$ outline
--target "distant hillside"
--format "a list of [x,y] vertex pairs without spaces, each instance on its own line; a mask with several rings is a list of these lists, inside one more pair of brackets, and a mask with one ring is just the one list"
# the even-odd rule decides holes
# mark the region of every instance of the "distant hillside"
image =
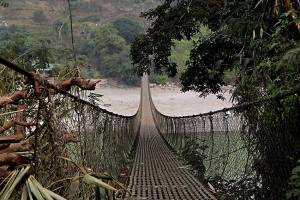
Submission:
[[[142,21],[139,17],[140,13],[158,5],[163,1],[161,0],[72,0],[71,4],[73,19],[75,24],[82,24],[90,26],[96,26],[96,24],[100,24],[124,17]],[[66,19],[69,14],[67,0],[8,0],[9,6],[6,8],[0,7],[0,22],[4,21],[10,25],[14,24],[19,25],[23,25],[27,28],[33,30],[37,30],[51,26],[55,19]]]
[[[70,0],[73,23],[72,33],[70,27],[69,5],[67,0],[0,0],[0,2],[5,2],[10,3],[8,7],[0,6],[0,55],[11,60],[17,59],[20,64],[35,69],[48,68],[55,65],[52,73],[65,73],[69,76],[77,76],[75,70],[67,71],[69,66],[79,65],[81,69],[81,76],[88,78],[110,77],[117,79],[123,83],[133,85],[138,83],[139,79],[130,60],[130,45],[134,38],[145,30],[149,25],[146,20],[140,18],[140,13],[156,7],[161,4],[164,0]],[[170,78],[166,76],[157,76],[153,74],[150,76],[150,80],[159,84],[170,82]],[[73,55],[77,55],[75,60]],[[181,56],[177,56],[179,60]]]

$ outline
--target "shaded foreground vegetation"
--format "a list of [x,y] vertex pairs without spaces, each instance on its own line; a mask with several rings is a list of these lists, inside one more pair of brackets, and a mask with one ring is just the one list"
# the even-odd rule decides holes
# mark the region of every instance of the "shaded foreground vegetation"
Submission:
[[[237,110],[238,114],[245,120],[247,141],[255,146],[246,148],[253,158],[253,162],[247,166],[244,173],[253,172],[257,178],[255,184],[249,180],[239,183],[241,188],[235,188],[236,184],[230,181],[221,187],[228,192],[236,189],[238,196],[233,195],[233,198],[247,199],[251,198],[262,199],[283,199],[288,190],[293,188],[288,185],[288,178],[300,157],[299,144],[299,105],[300,67],[300,6],[297,0],[263,1],[230,1],[216,0],[212,1],[192,0],[182,0],[176,1],[166,0],[163,4],[142,14],[143,17],[152,22],[146,33],[136,38],[132,45],[131,52],[131,57],[136,68],[140,73],[153,71],[173,76],[179,71],[178,64],[172,57],[172,46],[178,41],[190,40],[194,42],[180,80],[184,91],[193,90],[200,92],[200,96],[204,97],[211,93],[222,99],[222,86],[226,85],[229,77],[235,88],[232,95],[233,102],[239,105],[274,97],[274,102],[246,107]],[[197,152],[204,158],[199,158],[199,166],[202,166],[201,159],[204,160],[207,155],[201,153],[209,140],[205,140],[201,148]],[[201,26],[206,26],[212,31],[209,35],[198,34]],[[291,92],[295,91],[291,96],[284,99],[277,99],[275,96]],[[214,143],[214,131],[205,133],[212,139],[211,145],[220,145]],[[186,123],[188,130],[193,130],[194,124]],[[171,129],[170,134],[175,132],[176,137],[180,137],[180,132]],[[174,125],[183,126],[179,119]],[[197,147],[199,141],[194,141],[193,147]],[[242,196],[242,191],[249,192],[246,196]],[[298,198],[300,194],[293,193],[294,197]],[[167,121],[173,118],[166,118],[162,125]],[[213,118],[209,122],[215,126]],[[293,184],[299,191],[299,185]],[[241,138],[245,136],[242,129]],[[218,180],[222,183],[226,180]],[[274,161],[278,166],[273,165]]]
[[[2,135],[0,139],[0,164],[1,168],[0,175],[2,182],[0,195],[1,199],[21,198],[52,199],[112,199],[126,195],[126,189],[123,185],[129,172],[130,155],[139,129],[140,111],[133,116],[123,116],[111,113],[83,100],[87,94],[83,91],[95,89],[96,82],[77,78],[69,78],[59,77],[54,80],[55,85],[51,84],[41,75],[27,71],[5,60],[0,58],[1,65],[0,70],[1,77],[0,104],[0,131]],[[119,178],[123,179],[123,184],[115,179]]]

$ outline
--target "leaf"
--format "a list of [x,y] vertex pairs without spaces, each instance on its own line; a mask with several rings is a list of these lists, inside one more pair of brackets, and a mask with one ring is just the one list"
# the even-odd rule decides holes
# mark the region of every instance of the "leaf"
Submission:
[[100,195],[100,199],[104,199],[102,200],[107,199],[106,192],[106,190],[105,189],[101,187],[96,187],[99,189]]
[[97,186],[110,190],[116,191],[118,190],[113,187],[102,181],[101,180],[94,177],[88,174],[86,174],[85,176],[84,174],[83,181],[86,182],[88,184]]
[[120,182],[118,180],[108,173],[103,173],[105,174],[110,177],[111,177],[111,179],[123,189],[131,195],[130,191]]
[[26,182],[28,182],[31,194],[32,192],[34,196],[39,200],[44,200],[44,199],[39,191],[36,187],[29,178]]
[[66,199],[51,191],[45,188],[45,189],[51,196],[52,197],[57,200],[66,200]]
[[264,0],[260,0],[256,5],[254,8],[255,10],[263,1]]
[[[114,200],[114,196],[112,191],[110,190],[107,191],[108,199],[110,200]],[[109,183],[110,183],[110,182],[109,181]]]
[[30,178],[32,182],[44,197],[48,200],[53,200],[53,198],[48,194],[47,189],[46,191],[44,187],[43,189],[43,186],[32,176],[28,177]]
[[68,158],[60,156],[58,158],[68,161],[72,163],[81,170],[84,174],[88,174],[88,172],[83,168],[85,167],[82,167],[72,160]]
[[21,200],[27,200],[28,198],[28,191],[26,185],[27,184],[24,184],[22,190]]
[[8,200],[10,197],[12,193],[17,185],[28,171],[30,168],[30,166],[25,167],[27,168],[23,168],[19,171],[16,171],[5,186],[1,192],[1,200]]
[[[292,170],[293,175],[294,174],[300,173],[300,166],[297,167]],[[299,177],[299,176],[298,175],[298,177]]]
[[14,171],[10,178],[2,190],[0,194],[1,200],[2,198],[2,196],[6,194],[9,187],[11,187],[11,186],[13,182],[17,176],[18,175],[18,171]]
[[260,38],[264,37],[263,36],[264,31],[261,27],[260,29]]
[[33,200],[32,193],[31,195],[30,188],[27,180],[25,184],[26,185],[28,196],[29,194],[29,199],[32,200]]
[[286,198],[289,199],[292,197],[292,193],[290,192],[289,191],[286,195]]

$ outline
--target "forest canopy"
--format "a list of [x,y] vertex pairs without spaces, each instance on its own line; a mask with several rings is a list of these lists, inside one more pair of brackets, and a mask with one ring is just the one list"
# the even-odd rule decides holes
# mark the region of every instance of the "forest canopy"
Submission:
[[[190,52],[188,61],[186,63],[186,68],[181,77],[183,91],[194,90],[201,93],[204,97],[210,93],[216,94],[221,98],[221,87],[225,85],[224,78],[225,74],[230,72],[236,88],[232,98],[240,102],[247,102],[266,95],[273,95],[290,89],[299,85],[300,45],[300,20],[299,15],[300,7],[299,2],[294,0],[266,1],[251,1],[247,0],[239,1],[232,0],[228,1],[216,0],[212,1],[194,0],[167,0],[162,5],[143,13],[142,17],[153,21],[146,33],[139,36],[133,43],[131,49],[131,56],[133,63],[140,74],[153,68],[156,73],[165,73],[171,76],[176,75],[178,67],[177,63],[170,59],[172,46],[177,41],[194,39],[194,45]],[[201,35],[195,40],[195,36],[203,25],[208,27],[212,32],[205,36]]]

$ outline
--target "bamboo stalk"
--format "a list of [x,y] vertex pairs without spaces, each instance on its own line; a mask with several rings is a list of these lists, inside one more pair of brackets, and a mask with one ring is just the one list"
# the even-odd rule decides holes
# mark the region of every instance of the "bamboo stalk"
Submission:
[[24,112],[26,110],[24,109],[20,110],[14,111],[3,113],[1,113],[0,116],[9,115],[21,112]]

